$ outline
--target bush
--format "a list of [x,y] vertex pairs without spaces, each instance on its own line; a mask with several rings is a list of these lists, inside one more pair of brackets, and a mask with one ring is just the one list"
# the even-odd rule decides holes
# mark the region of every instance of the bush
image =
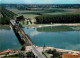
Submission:
[[25,51],[26,48],[24,44],[21,49],[21,51]]

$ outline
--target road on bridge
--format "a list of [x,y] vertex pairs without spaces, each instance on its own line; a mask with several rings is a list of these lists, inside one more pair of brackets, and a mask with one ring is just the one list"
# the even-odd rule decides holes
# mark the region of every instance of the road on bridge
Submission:
[[38,51],[36,47],[33,45],[32,47],[33,53],[37,56],[39,57],[37,58],[44,58],[42,54]]

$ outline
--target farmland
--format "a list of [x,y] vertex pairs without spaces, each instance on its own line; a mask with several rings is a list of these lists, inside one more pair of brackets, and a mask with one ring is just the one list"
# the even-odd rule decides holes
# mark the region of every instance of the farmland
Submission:
[[67,9],[63,8],[53,8],[47,9],[49,8],[45,9],[37,8],[32,8],[29,10],[20,10],[16,8],[10,9],[12,8],[6,8],[9,10],[17,14],[18,15],[22,15],[26,18],[29,18],[33,21],[31,22],[36,22],[35,16],[36,17],[42,15],[57,15],[70,14],[79,14],[80,13],[80,9],[73,9],[75,8],[71,9],[67,8],[69,9],[65,8]]
[[6,9],[2,7],[0,7],[0,24],[5,25],[5,24],[9,24],[10,20],[14,18],[14,16],[15,16],[17,15],[13,13],[13,12]]

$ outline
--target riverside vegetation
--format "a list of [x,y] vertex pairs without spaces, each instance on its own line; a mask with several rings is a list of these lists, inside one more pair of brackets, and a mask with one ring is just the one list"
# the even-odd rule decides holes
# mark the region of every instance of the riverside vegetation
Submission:
[[65,14],[67,15],[61,14],[63,15],[45,15],[37,16],[36,19],[36,23],[39,24],[43,24],[56,23],[80,23],[80,14]]

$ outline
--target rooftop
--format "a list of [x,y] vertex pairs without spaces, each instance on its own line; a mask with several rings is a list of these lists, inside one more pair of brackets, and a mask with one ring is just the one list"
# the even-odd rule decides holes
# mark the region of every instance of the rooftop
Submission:
[[80,58],[80,54],[63,54],[62,57],[65,58]]

